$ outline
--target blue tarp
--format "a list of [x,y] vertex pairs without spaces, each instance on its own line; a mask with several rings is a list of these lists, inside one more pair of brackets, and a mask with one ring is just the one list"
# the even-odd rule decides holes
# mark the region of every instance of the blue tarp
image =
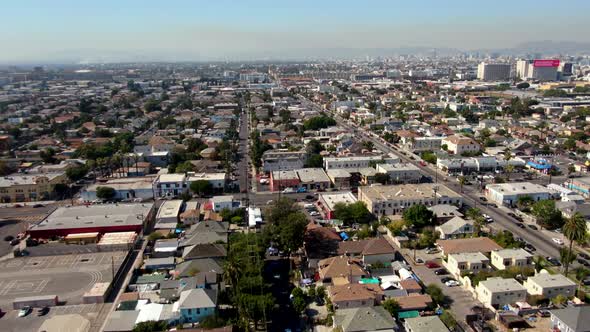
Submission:
[[349,239],[349,236],[344,232],[342,232],[339,234],[342,239],[343,240],[345,241]]
[[529,166],[536,169],[543,170],[550,169],[554,166],[552,165],[544,159],[539,159],[534,161],[532,160],[528,161],[527,164]]

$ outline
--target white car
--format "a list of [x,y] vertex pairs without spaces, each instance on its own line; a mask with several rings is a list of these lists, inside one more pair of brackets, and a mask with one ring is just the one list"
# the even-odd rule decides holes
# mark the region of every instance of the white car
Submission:
[[445,282],[445,285],[448,287],[453,287],[458,286],[461,284],[457,281],[453,280],[448,280],[450,281]]
[[29,306],[24,306],[26,307],[21,308],[18,313],[18,317],[24,317],[28,315],[32,310],[33,309]]
[[309,213],[311,216],[318,216],[319,214],[319,212],[315,211],[313,211]]
[[552,241],[557,244],[559,245],[563,245],[564,243],[564,241],[558,238],[552,238]]

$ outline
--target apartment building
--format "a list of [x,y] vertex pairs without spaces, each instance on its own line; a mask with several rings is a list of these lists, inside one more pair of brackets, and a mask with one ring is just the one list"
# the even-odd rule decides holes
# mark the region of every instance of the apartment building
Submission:
[[550,299],[560,295],[567,297],[575,296],[576,285],[573,281],[561,274],[538,273],[537,275],[530,277],[524,282],[524,286],[530,295],[539,296]]
[[477,273],[481,271],[488,271],[490,268],[490,259],[483,254],[479,252],[473,253],[465,253],[449,254],[445,265],[449,272],[456,276],[462,276],[467,273]]
[[399,163],[397,164],[377,164],[376,167],[377,172],[387,174],[392,182],[397,183],[416,183],[420,182],[422,175],[419,168],[413,164],[407,163]]
[[486,306],[495,309],[518,302],[522,302],[526,301],[527,293],[527,289],[514,279],[506,279],[498,277],[494,277],[480,282],[475,288],[477,299],[482,302]]
[[402,146],[405,150],[416,152],[431,151],[436,151],[440,150],[443,138],[444,137],[415,137],[406,141]]
[[472,153],[477,152],[481,150],[481,146],[472,138],[460,135],[453,135],[447,137],[442,140],[442,145],[447,145],[447,151],[451,152],[457,155],[461,155],[465,153]]
[[511,267],[520,267],[518,268],[532,267],[533,260],[533,255],[532,255],[523,249],[519,248],[517,249],[504,249],[491,252],[491,263],[496,269],[500,270],[504,270]]
[[364,202],[370,212],[376,215],[389,215],[400,214],[405,209],[414,205],[422,204],[429,206],[440,204],[451,204],[461,206],[463,202],[462,196],[456,193],[447,187],[440,185],[429,183],[421,184],[385,185],[376,185],[359,187],[358,196],[358,200]]

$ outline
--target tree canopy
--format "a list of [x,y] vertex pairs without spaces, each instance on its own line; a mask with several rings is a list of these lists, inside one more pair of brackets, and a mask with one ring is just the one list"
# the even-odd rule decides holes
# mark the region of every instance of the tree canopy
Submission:
[[542,200],[534,203],[531,207],[531,212],[541,226],[547,229],[552,230],[561,227],[563,224],[563,218],[561,212],[557,209],[555,205],[555,201],[551,200]]
[[364,202],[357,201],[357,202],[349,204],[343,203],[338,203],[334,205],[334,216],[335,218],[343,221],[346,225],[350,225],[354,223],[358,223],[365,224],[370,222],[374,217],[368,210]]
[[332,118],[328,116],[324,115],[319,115],[321,116],[316,116],[309,119],[305,120],[303,125],[305,130],[316,130],[336,125],[336,121]]
[[108,200],[109,200],[115,197],[116,193],[115,189],[111,187],[105,186],[100,186],[96,188],[96,196],[101,199]]
[[410,225],[420,228],[427,226],[433,225],[435,218],[434,213],[428,209],[425,205],[421,204],[417,204],[419,205],[414,205],[407,209],[403,213],[403,219]]

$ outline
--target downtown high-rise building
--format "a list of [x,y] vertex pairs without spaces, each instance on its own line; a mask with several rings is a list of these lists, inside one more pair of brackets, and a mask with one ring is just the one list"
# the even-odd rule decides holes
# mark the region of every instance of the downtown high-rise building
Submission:
[[485,81],[505,81],[510,79],[511,65],[503,63],[491,63],[481,62],[478,66],[477,75],[477,79]]

